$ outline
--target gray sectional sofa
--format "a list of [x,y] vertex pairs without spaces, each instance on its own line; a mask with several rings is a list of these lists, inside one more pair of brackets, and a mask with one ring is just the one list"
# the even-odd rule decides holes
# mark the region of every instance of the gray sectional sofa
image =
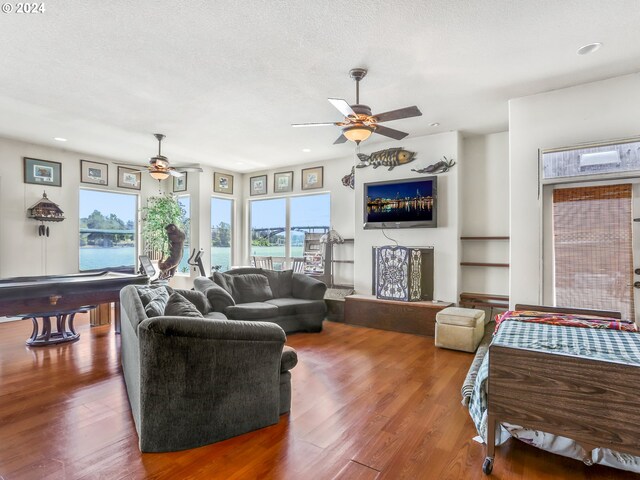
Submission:
[[291,271],[277,271],[258,268],[239,268],[223,273],[216,272],[210,277],[199,277],[194,280],[195,289],[205,294],[214,311],[224,313],[229,319],[240,320],[256,320],[275,323],[287,333],[300,332],[318,332],[322,330],[322,324],[327,312],[324,296],[327,288],[324,283],[309,276]]
[[285,346],[286,334],[278,325],[264,322],[240,322],[226,319],[222,313],[213,312],[205,296],[197,291],[175,290],[169,301],[181,297],[186,300],[177,311],[184,311],[184,315],[162,315],[149,318],[147,313],[154,302],[150,297],[157,294],[152,288],[131,285],[121,289],[121,360],[127,391],[142,452],[163,452],[198,447],[277,423],[280,415],[290,411],[291,395],[291,376],[289,372],[297,363],[296,351]]

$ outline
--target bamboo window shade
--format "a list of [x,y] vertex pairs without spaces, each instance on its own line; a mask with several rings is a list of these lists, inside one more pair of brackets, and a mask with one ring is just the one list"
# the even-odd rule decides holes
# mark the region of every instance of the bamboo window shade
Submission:
[[634,320],[633,277],[632,227],[632,186],[628,184],[555,189],[553,193],[553,225],[555,272],[555,305],[620,311],[623,319]]

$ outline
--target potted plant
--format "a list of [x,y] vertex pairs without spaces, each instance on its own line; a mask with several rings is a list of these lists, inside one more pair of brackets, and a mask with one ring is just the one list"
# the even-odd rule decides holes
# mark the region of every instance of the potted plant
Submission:
[[142,208],[142,227],[141,232],[146,251],[152,260],[157,260],[169,254],[169,241],[165,230],[166,226],[173,223],[183,231],[187,230],[183,220],[186,216],[186,211],[174,195],[168,194],[148,197],[147,206]]

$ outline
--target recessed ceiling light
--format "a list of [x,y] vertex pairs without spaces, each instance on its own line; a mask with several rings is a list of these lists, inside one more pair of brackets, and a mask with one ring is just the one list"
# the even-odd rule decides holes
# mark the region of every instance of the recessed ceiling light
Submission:
[[436,122],[435,122],[428,124],[432,127],[436,127],[440,126],[440,123]]
[[311,149],[307,148],[303,148],[302,151],[306,153],[312,152],[311,151]]
[[66,138],[58,137],[54,137],[54,140],[61,142],[66,142],[67,140]]
[[581,47],[577,50],[577,54],[580,55],[586,55],[594,52],[598,50],[603,44],[600,42],[596,42],[594,43],[588,44]]

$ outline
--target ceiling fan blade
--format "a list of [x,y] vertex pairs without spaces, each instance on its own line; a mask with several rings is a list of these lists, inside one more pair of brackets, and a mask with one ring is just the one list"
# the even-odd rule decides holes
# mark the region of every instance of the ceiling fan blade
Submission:
[[185,165],[183,166],[179,166],[175,167],[176,172],[199,172],[201,173],[205,171],[201,169],[199,165]]
[[342,134],[334,141],[334,145],[337,144],[345,143],[348,139]]
[[356,114],[353,110],[351,106],[343,99],[333,98],[329,98],[328,101],[346,117],[351,116],[356,116]]
[[168,169],[166,172],[170,175],[176,177],[180,177],[184,176],[184,173],[177,171],[173,169]]
[[334,122],[327,122],[323,123],[307,123],[295,124],[291,124],[292,127],[306,127],[327,126],[334,126],[337,124]]
[[382,126],[378,125],[375,128],[374,133],[375,133],[392,138],[396,140],[400,140],[406,137],[408,133]]
[[383,122],[401,119],[419,116],[423,115],[420,111],[417,106],[412,106],[403,108],[374,115],[376,122]]
[[120,162],[112,162],[116,165],[125,166],[131,168],[144,168],[145,170],[149,167],[147,165],[137,164],[126,163]]

